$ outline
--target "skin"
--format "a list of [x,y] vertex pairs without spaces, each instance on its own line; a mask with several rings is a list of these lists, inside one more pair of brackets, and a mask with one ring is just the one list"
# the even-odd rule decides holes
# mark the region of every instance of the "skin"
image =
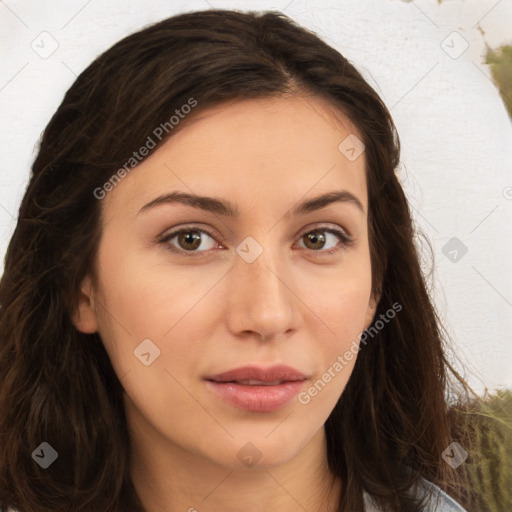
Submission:
[[[308,390],[370,324],[376,309],[371,292],[371,272],[367,225],[367,195],[364,153],[352,162],[337,148],[348,135],[359,133],[339,112],[336,118],[330,106],[317,97],[290,97],[236,101],[205,110],[151,154],[103,198],[103,231],[96,262],[97,282],[85,278],[74,325],[83,332],[99,332],[125,391],[126,412],[131,441],[131,473],[136,490],[148,512],[207,511],[335,511],[344,487],[328,470],[324,424],[343,391],[354,366],[356,356],[306,405],[296,399],[274,412],[251,412],[233,407],[214,395],[205,385],[204,377],[253,363],[263,366],[279,363],[290,365],[309,377],[302,390]],[[227,217],[181,204],[162,204],[139,213],[141,208],[160,195],[177,191],[217,197],[235,203],[240,217]],[[350,201],[338,202],[304,215],[285,216],[300,201],[343,188],[360,200],[363,212]],[[189,256],[191,244],[176,237],[161,243],[158,238],[181,228],[208,229],[214,237],[202,233],[198,256]],[[235,248],[250,235],[264,250],[251,264],[238,255]],[[151,339],[161,354],[147,367],[133,353],[143,339]],[[249,441],[261,452],[257,464],[247,467],[236,455]],[[354,242],[345,248],[340,238],[321,230],[326,226],[348,231]],[[309,241],[304,235],[312,232],[325,236],[325,243]],[[330,256],[326,251],[337,246],[339,250]]]

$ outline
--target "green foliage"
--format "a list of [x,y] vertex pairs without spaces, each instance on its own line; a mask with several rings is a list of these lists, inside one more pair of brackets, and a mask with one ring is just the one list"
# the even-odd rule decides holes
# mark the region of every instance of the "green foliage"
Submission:
[[453,407],[450,412],[454,420],[455,433],[461,445],[465,448],[469,455],[467,460],[460,466],[472,483],[470,491],[474,493],[472,505],[466,506],[470,512],[512,512],[512,391],[508,390],[473,401],[463,407]]
[[485,63],[489,64],[494,82],[497,86],[507,109],[509,115],[512,119],[512,46],[504,46],[495,51],[488,48]]

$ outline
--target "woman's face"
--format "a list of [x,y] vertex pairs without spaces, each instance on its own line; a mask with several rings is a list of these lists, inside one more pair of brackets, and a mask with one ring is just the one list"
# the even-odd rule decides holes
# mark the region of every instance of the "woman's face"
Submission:
[[[331,111],[317,98],[242,100],[203,111],[193,122],[152,152],[102,199],[103,232],[97,256],[97,288],[86,279],[76,325],[82,332],[98,331],[124,389],[128,423],[140,436],[235,469],[245,466],[273,467],[293,458],[320,431],[344,389],[354,366],[357,348],[361,331],[370,324],[374,311],[371,296],[371,274],[367,224],[367,195],[364,155],[349,121],[344,117],[345,128],[334,122]],[[210,379],[230,370],[250,366],[265,370],[278,364],[293,368],[296,373],[239,374],[223,377],[245,383],[212,383]],[[173,194],[185,194],[190,198],[179,202]]]

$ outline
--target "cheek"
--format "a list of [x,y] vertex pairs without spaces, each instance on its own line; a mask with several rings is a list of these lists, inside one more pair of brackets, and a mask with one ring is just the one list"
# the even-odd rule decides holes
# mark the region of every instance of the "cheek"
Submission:
[[[357,258],[352,258],[349,265],[341,265],[332,271],[331,275],[316,276],[317,287],[302,285],[299,292],[303,297],[307,297],[306,304],[310,311],[304,327],[310,330],[308,338],[315,341],[310,351],[319,358],[318,365],[321,374],[326,375],[322,380],[329,383],[327,394],[339,395],[348,380],[358,355],[359,339],[366,326],[370,314],[369,305],[371,294],[371,271],[369,254],[364,252]],[[328,375],[323,373],[330,371]]]
[[200,279],[193,279],[194,269],[183,273],[179,269],[148,264],[140,255],[125,253],[120,259],[106,247],[101,255],[100,278],[102,286],[101,301],[103,305],[99,331],[115,371],[126,393],[125,399],[132,405],[126,409],[136,416],[132,418],[135,423],[142,418],[150,418],[153,426],[175,425],[177,409],[183,418],[195,417],[198,407],[191,394],[196,391],[189,384],[195,369],[196,362],[201,360],[201,345],[210,329],[205,328],[206,306],[209,302],[200,300],[219,278],[203,272]]
[[[330,327],[323,329],[318,325],[317,335],[312,337],[315,342],[310,348],[311,353],[316,360],[317,373],[306,388],[297,397],[300,406],[310,417],[321,419],[321,423],[325,422],[335,406],[343,392],[351,375],[359,353],[360,341],[360,335],[364,328],[368,305],[369,295],[369,283],[368,287],[338,290],[335,294],[325,294],[319,298],[323,306],[320,324]],[[322,336],[318,335],[319,330],[327,333]]]
[[153,337],[161,338],[199,301],[207,288],[213,285],[214,279],[205,274],[198,279],[198,271],[175,265],[168,265],[157,248],[146,251],[136,249],[137,244],[132,239],[131,244],[135,248],[125,250],[121,256],[115,249],[115,239],[113,238],[104,244],[99,252],[101,291],[101,300],[109,307],[104,318],[105,325],[114,323],[125,332],[136,338]]
[[[143,251],[124,251],[121,256],[114,250],[115,240],[103,245],[99,253],[99,276],[101,284],[100,301],[103,305],[100,317],[100,332],[106,349],[119,378],[130,377],[122,383],[126,389],[134,379],[141,378],[145,388],[157,393],[169,386],[173,388],[173,396],[180,396],[180,388],[172,379],[171,375],[181,382],[196,373],[197,362],[201,360],[201,350],[212,336],[213,328],[212,323],[221,317],[219,309],[223,303],[215,295],[219,279],[226,270],[216,271],[200,266],[170,265],[159,255],[158,261]],[[152,361],[148,367],[143,364]],[[139,357],[150,352],[149,356]],[[154,400],[160,399],[154,394]]]
[[333,346],[342,345],[344,341],[357,335],[363,330],[367,317],[371,293],[371,264],[368,250],[361,250],[351,254],[336,266],[329,269],[317,268],[310,272],[307,280],[296,278],[297,294],[316,315],[316,323],[324,326],[322,331],[331,336]]

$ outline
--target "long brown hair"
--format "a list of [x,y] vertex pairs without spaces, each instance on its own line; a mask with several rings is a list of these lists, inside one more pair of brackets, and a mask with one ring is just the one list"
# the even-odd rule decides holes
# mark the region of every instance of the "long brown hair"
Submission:
[[[101,235],[101,203],[95,193],[175,111],[195,97],[194,112],[173,129],[169,125],[157,143],[158,147],[203,109],[231,100],[306,93],[327,99],[334,110],[348,116],[362,134],[365,150],[369,205],[368,224],[370,243],[373,291],[379,298],[375,321],[399,303],[403,309],[359,353],[351,378],[325,425],[330,469],[342,480],[344,491],[339,511],[363,511],[363,490],[393,511],[420,511],[421,503],[406,496],[408,490],[423,477],[461,500],[465,497],[455,473],[440,456],[451,441],[447,415],[447,367],[440,326],[421,271],[408,204],[395,172],[400,156],[400,143],[391,115],[379,96],[347,59],[316,36],[279,12],[261,13],[213,10],[176,15],[126,37],[100,56],[75,80],[44,132],[5,261],[5,271],[0,284],[0,507],[15,507],[22,512],[143,511],[129,477],[129,439],[122,401],[123,390],[98,335],[80,334],[72,323],[80,282],[91,271]],[[31,454],[44,441],[58,452],[58,460],[45,470],[35,463]]]

